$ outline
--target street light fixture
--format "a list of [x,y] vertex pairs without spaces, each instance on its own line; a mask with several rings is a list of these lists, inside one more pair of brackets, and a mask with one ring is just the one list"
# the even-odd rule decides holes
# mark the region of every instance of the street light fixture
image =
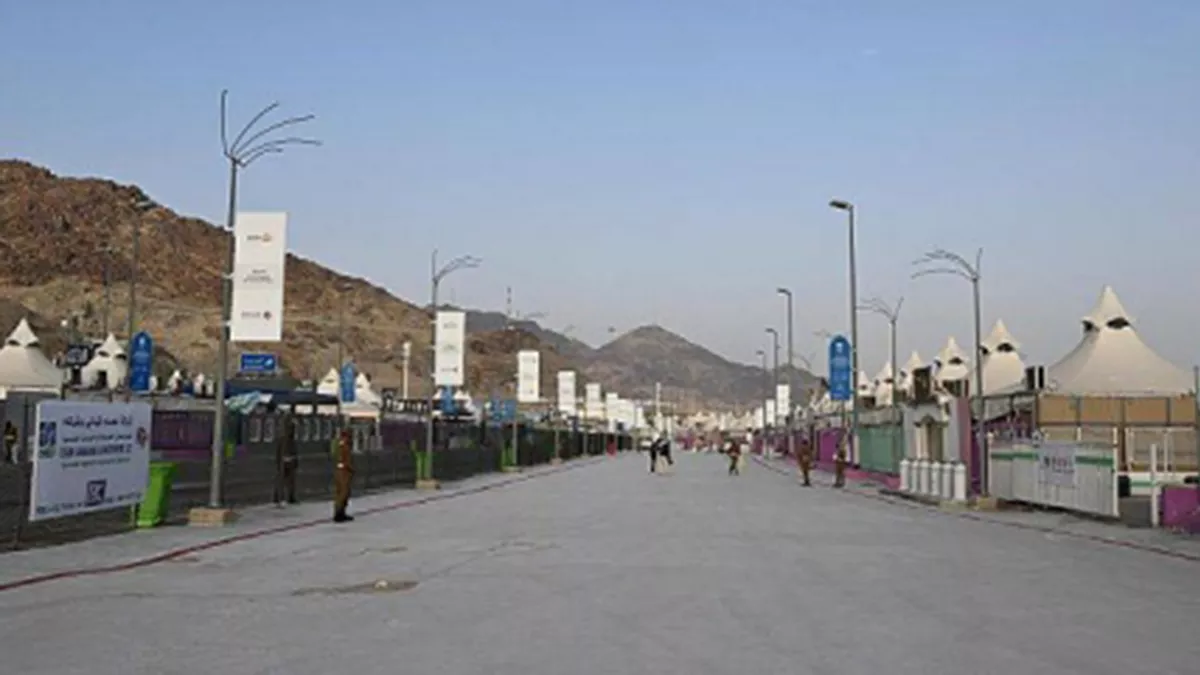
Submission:
[[451,260],[440,267],[438,263],[438,252],[435,248],[431,255],[431,299],[430,310],[431,314],[430,363],[429,372],[430,378],[430,388],[428,396],[428,403],[426,437],[426,460],[424,464],[426,475],[418,478],[425,481],[433,481],[434,412],[436,391],[436,350],[438,299],[439,286],[444,278],[457,271],[478,268],[483,260],[470,255],[464,255]]
[[854,204],[845,200],[834,199],[829,202],[830,208],[846,212],[848,219],[849,284],[849,308],[850,314],[852,374],[850,455],[852,459],[856,450],[858,423],[857,386],[859,371],[858,317],[856,252],[856,208]]
[[[260,109],[231,141],[228,137],[227,90],[223,90],[220,99],[220,135],[223,155],[229,164],[228,203],[226,225],[228,232],[228,245],[222,281],[222,312],[215,391],[216,411],[214,416],[210,480],[209,508],[221,508],[222,496],[221,480],[224,450],[224,405],[229,354],[233,269],[236,250],[235,224],[239,173],[264,156],[283,153],[289,146],[317,146],[321,144],[319,140],[297,137],[271,138],[274,134],[286,128],[305,123],[316,118],[312,114],[287,118],[256,130],[261,121],[281,104],[276,102]],[[129,330],[133,330],[133,314],[131,310]]]
[[[763,374],[765,384],[769,376],[767,358],[767,354],[765,350],[758,349],[760,350],[756,350],[756,355],[761,357]],[[761,419],[762,423],[762,434],[764,441],[764,448],[765,446],[765,437],[767,425],[766,402],[764,398],[763,402]]]
[[792,410],[794,406],[791,401],[790,388],[791,379],[794,374],[795,363],[794,346],[794,327],[793,294],[788,288],[778,287],[776,293],[785,297],[787,313],[787,357],[789,393],[789,403],[787,412],[785,410],[788,433],[788,450],[792,457],[796,458],[794,424]]
[[[897,377],[898,366],[897,361],[897,323],[904,298],[900,297],[893,306],[889,304],[880,298],[874,297],[869,299],[862,305],[861,309],[881,315],[889,322],[889,333],[891,372],[891,406],[894,411],[896,407]],[[899,437],[898,433],[892,433],[892,449],[893,461],[898,470],[899,462]]]
[[989,490],[989,480],[988,453],[984,423],[984,396],[980,282],[983,248],[977,249],[973,264],[961,255],[939,248],[927,253],[913,263],[914,266],[925,266],[912,274],[912,278],[933,275],[954,275],[966,280],[972,285],[974,321],[974,360],[976,380],[975,390],[976,414],[976,442],[978,446],[981,464],[979,471],[981,490],[985,495]]

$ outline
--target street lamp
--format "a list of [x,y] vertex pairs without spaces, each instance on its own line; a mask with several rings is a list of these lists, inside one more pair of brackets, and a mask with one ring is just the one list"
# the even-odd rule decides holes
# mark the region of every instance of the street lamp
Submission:
[[[769,377],[767,358],[767,354],[765,350],[756,350],[756,355],[761,357],[764,382],[765,385]],[[765,447],[765,437],[767,425],[766,404],[766,400],[764,397],[763,401],[761,421],[762,421],[762,436],[764,440],[764,449]]]
[[849,307],[850,313],[852,376],[851,399],[851,427],[850,442],[851,458],[856,450],[856,438],[858,427],[857,387],[859,370],[858,317],[856,254],[855,234],[856,226],[856,206],[848,201],[835,199],[828,202],[831,208],[846,212],[848,219],[849,284]]
[[[862,305],[861,309],[881,315],[889,322],[890,359],[891,363],[891,407],[895,411],[898,378],[897,349],[897,323],[904,298],[900,297],[894,305],[890,305],[878,297],[870,298]],[[892,449],[893,461],[898,470],[899,456],[899,433],[892,433]],[[900,420],[896,420],[898,425]]]
[[[223,155],[229,164],[228,203],[226,225],[228,232],[228,245],[222,281],[222,310],[215,392],[216,412],[214,416],[210,480],[209,506],[214,509],[221,508],[222,496],[221,478],[224,449],[224,407],[229,351],[233,276],[236,247],[235,223],[239,172],[264,156],[283,153],[287,147],[302,145],[315,146],[321,144],[318,140],[296,137],[271,138],[277,131],[313,120],[314,114],[287,118],[255,130],[263,118],[280,106],[277,101],[260,110],[241,130],[231,142],[228,138],[227,89],[220,94],[220,133]],[[130,330],[134,329],[132,310],[130,316]]]
[[796,458],[795,447],[795,435],[793,427],[793,421],[790,385],[794,370],[794,330],[793,321],[794,317],[793,306],[793,294],[788,288],[778,287],[776,293],[785,296],[787,312],[787,364],[789,371],[788,377],[789,391],[789,403],[786,415],[788,434],[788,450],[792,457]]
[[977,249],[973,265],[962,256],[941,248],[929,252],[914,262],[913,266],[926,266],[912,274],[912,278],[938,274],[959,276],[971,283],[973,295],[976,391],[974,397],[977,402],[976,419],[976,442],[978,446],[981,460],[979,471],[982,491],[985,495],[989,491],[988,477],[988,453],[984,423],[984,402],[983,361],[980,286],[983,248]]
[[439,267],[438,262],[438,252],[435,248],[431,255],[431,307],[430,374],[430,388],[428,396],[428,403],[426,437],[426,459],[424,467],[427,475],[420,479],[428,481],[433,480],[434,413],[436,390],[436,368],[438,293],[441,281],[449,275],[460,270],[477,268],[482,262],[479,258],[469,255],[460,256]]

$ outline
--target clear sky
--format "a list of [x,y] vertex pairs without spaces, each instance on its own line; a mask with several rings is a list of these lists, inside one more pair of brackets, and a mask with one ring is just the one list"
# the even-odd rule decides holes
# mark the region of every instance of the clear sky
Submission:
[[[1106,282],[1114,285],[1148,342],[1183,367],[1200,360],[1197,333],[1200,158],[1200,3],[1195,0],[827,0],[485,0],[303,1],[0,0],[0,155],[23,157],[65,174],[101,175],[140,184],[156,199],[186,214],[220,220],[226,197],[217,133],[218,91],[229,87],[238,118],[277,98],[287,113],[317,113],[309,131],[326,145],[260,161],[244,176],[242,208],[290,211],[292,246],[301,254],[378,283],[413,301],[426,301],[429,250],[480,255],[484,267],[449,278],[446,293],[459,304],[499,309],[511,284],[518,311],[547,313],[549,324],[587,340],[655,321],[736,360],[750,361],[785,315],[778,285],[795,289],[798,354],[824,349],[812,330],[847,326],[846,227],[826,203],[836,195],[859,204],[859,294],[906,298],[900,326],[902,361],[914,347],[930,358],[953,333],[965,348],[971,340],[970,286],[954,278],[909,279],[911,260],[935,245],[965,252],[984,247],[984,323],[1003,317],[1032,362],[1051,362],[1076,343],[1080,323]],[[863,365],[874,371],[886,356],[886,323],[869,314],[861,319]]]

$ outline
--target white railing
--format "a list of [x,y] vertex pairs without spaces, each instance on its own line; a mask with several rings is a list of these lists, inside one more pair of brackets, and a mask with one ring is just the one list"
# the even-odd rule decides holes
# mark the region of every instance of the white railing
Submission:
[[1117,492],[1117,465],[1116,454],[1111,446],[1097,446],[1066,442],[1029,442],[993,447],[989,454],[989,491],[992,496],[1006,500],[1059,508],[1091,514],[1112,517],[1119,517],[1119,502]]
[[962,502],[966,500],[966,467],[960,462],[945,462],[921,458],[913,459],[906,458],[900,461],[900,491],[914,495],[948,501]]

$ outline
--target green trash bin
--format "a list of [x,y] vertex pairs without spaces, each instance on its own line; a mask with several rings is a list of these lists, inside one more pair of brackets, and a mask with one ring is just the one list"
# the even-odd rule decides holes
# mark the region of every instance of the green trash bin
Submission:
[[176,464],[169,462],[151,462],[149,468],[149,478],[148,485],[138,510],[136,524],[138,528],[151,528],[161,525],[165,520],[168,512],[169,498],[173,481],[177,468]]

